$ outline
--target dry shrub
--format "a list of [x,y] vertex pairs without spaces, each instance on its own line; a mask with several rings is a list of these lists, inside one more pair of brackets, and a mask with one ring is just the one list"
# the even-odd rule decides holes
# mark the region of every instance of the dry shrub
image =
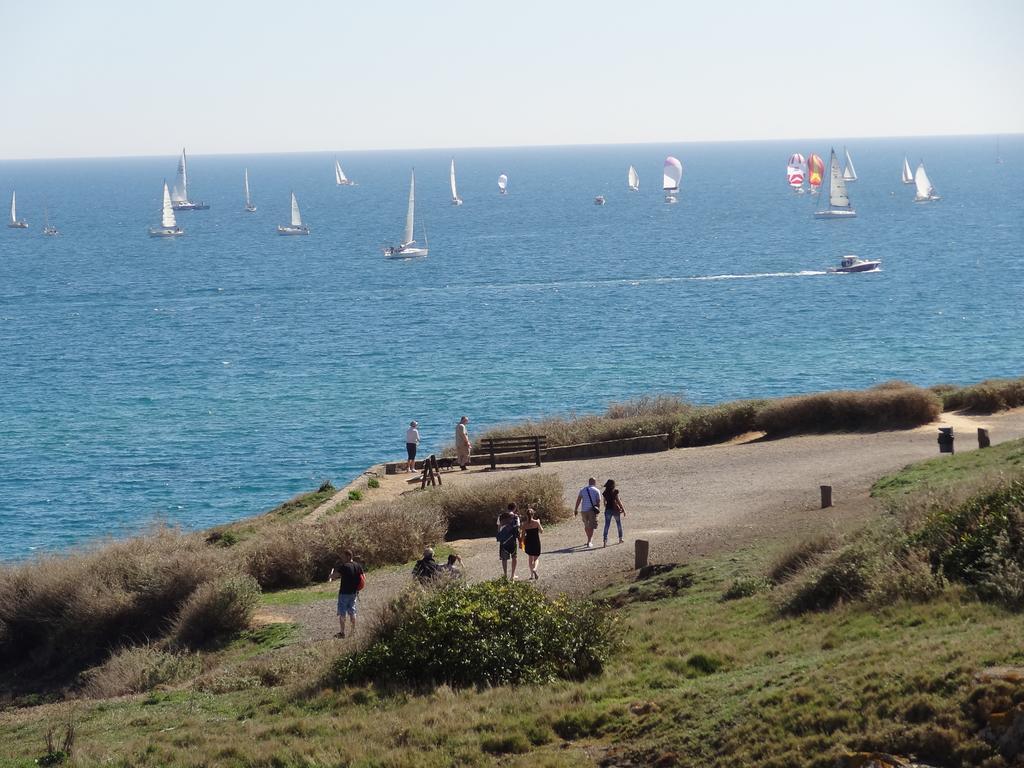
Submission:
[[83,694],[90,698],[106,698],[149,691],[161,685],[167,685],[186,680],[200,673],[202,668],[202,663],[198,655],[174,653],[148,644],[120,650],[100,666],[86,672],[83,676]]
[[159,529],[149,535],[112,543],[68,555],[47,557],[0,571],[0,667],[26,666],[56,672],[79,669],[106,656],[111,650],[161,636],[168,629],[169,621],[198,587],[223,575],[227,568],[223,550],[206,547],[200,538],[168,529]]
[[260,589],[255,579],[250,576],[235,576],[202,584],[184,604],[176,617],[171,634],[174,643],[182,647],[201,648],[233,636],[247,628],[260,596]]
[[929,423],[937,418],[941,411],[941,402],[935,394],[927,390],[907,385],[877,388],[861,391],[838,391],[785,398],[767,403],[760,411],[757,418],[758,426],[770,436],[782,436],[795,434],[908,428]]
[[778,585],[788,581],[808,567],[820,562],[822,555],[835,549],[839,543],[838,539],[832,534],[826,534],[802,541],[786,550],[775,559],[768,571],[768,578],[771,583]]
[[992,413],[1003,410],[1024,406],[1024,378],[1016,379],[997,379],[984,381],[976,385],[960,388],[944,385],[932,389],[943,398],[944,410],[965,410],[978,413]]
[[876,552],[864,545],[849,545],[837,551],[816,566],[806,570],[800,579],[793,581],[782,597],[780,607],[783,613],[797,615],[811,611],[829,610],[844,603],[858,600],[866,596],[873,586],[872,570],[875,566]]
[[524,516],[527,507],[535,508],[544,524],[557,522],[570,516],[570,510],[565,505],[562,486],[556,475],[544,473],[533,473],[525,475],[507,477],[485,484],[475,484],[432,492],[423,502],[428,505],[437,505],[448,525],[448,538],[456,538],[494,534],[496,519],[499,513],[505,510],[509,502],[516,502]]
[[761,400],[749,400],[732,402],[720,405],[694,408],[683,418],[678,421],[672,433],[674,447],[693,447],[719,443],[758,429],[757,416],[767,401]]

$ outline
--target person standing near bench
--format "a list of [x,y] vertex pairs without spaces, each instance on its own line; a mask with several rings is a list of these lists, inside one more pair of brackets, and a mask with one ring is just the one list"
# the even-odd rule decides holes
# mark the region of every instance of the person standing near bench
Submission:
[[461,470],[466,470],[471,458],[472,447],[468,432],[467,425],[469,422],[469,417],[463,415],[456,427],[455,433],[455,437],[457,460]]
[[418,422],[414,420],[410,422],[406,437],[407,459],[407,471],[411,473],[415,473],[415,461],[418,445],[420,441],[420,435],[418,429]]
[[607,546],[609,530],[613,516],[617,527],[618,537],[619,544],[623,544],[623,530],[621,517],[625,515],[625,511],[619,497],[619,492],[615,485],[615,481],[609,478],[605,483],[603,495],[605,503],[605,520],[603,534],[603,546]]
[[574,516],[581,514],[587,539],[586,548],[592,548],[592,539],[597,527],[597,517],[600,506],[601,493],[596,483],[596,479],[592,477],[588,481],[588,485],[579,491],[574,510]]

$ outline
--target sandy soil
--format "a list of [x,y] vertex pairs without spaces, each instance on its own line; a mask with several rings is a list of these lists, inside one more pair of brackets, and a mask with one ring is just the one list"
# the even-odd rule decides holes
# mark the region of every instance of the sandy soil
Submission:
[[[976,448],[975,428],[988,427],[993,444],[1024,435],[1024,408],[1011,412],[978,418],[959,414],[944,414],[938,423],[907,431],[796,437],[770,441],[756,439],[722,445],[631,456],[549,463],[540,468],[505,469],[498,472],[546,472],[556,474],[564,486],[567,503],[574,505],[577,493],[591,475],[601,483],[609,477],[616,479],[627,514],[624,518],[626,544],[601,547],[601,530],[595,537],[595,549],[584,548],[585,537],[579,518],[545,529],[538,586],[544,590],[583,594],[632,570],[634,539],[650,540],[652,562],[679,562],[789,534],[810,534],[832,529],[845,529],[870,518],[879,509],[868,493],[875,480],[912,462],[937,456],[937,426],[954,426],[959,451]],[[337,629],[332,600],[325,600],[300,606],[273,606],[274,618],[299,622],[306,640],[330,638]],[[372,572],[360,601],[360,617],[371,622],[383,604],[410,583],[410,574],[403,569]],[[452,542],[464,559],[466,576],[472,581],[493,578],[501,573],[496,543],[490,538]],[[443,473],[445,484],[488,482],[495,474],[481,469]],[[398,494],[420,486],[409,482],[410,475],[382,476],[385,493]],[[821,511],[819,488],[823,484],[833,485],[834,507]],[[525,554],[520,553],[521,574],[528,577]],[[617,541],[612,524],[611,542]],[[347,488],[337,498],[346,498]]]

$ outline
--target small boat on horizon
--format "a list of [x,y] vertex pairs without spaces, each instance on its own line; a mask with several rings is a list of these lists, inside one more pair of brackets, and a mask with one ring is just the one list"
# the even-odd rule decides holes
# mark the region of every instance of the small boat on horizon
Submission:
[[384,248],[384,257],[390,259],[409,259],[428,256],[428,244],[424,234],[424,247],[419,248],[414,238],[415,204],[415,172],[413,168],[411,176],[406,220],[402,243],[397,246],[388,246]]
[[844,151],[846,164],[843,170],[843,178],[846,183],[856,182],[858,178],[848,149],[844,145]]
[[175,211],[192,210],[208,210],[210,206],[202,202],[194,202],[189,198],[188,189],[187,158],[183,147],[177,168],[176,179],[171,195],[172,206]]
[[508,180],[508,176],[503,173],[499,175],[498,182],[499,193],[502,195],[507,195]]
[[941,200],[941,197],[937,193],[928,176],[922,159],[915,173],[914,180],[916,186],[915,203],[923,203]]
[[874,271],[880,268],[881,260],[863,260],[854,255],[847,255],[842,258],[838,267],[828,268],[828,273],[836,274],[841,273],[850,273]]
[[599,195],[594,198],[594,205],[602,206],[606,204],[606,199],[604,195]]
[[674,204],[679,201],[675,194],[678,192],[683,172],[682,162],[673,156],[668,156],[664,162],[663,171],[663,190],[665,194],[664,202],[670,204]]
[[451,205],[460,206],[464,203],[457,191],[455,165],[453,157],[450,164],[450,178],[451,200]]
[[153,227],[148,230],[150,237],[176,237],[184,234],[183,229],[176,224],[176,219],[170,193],[166,181],[164,181],[163,188],[163,197],[161,223],[160,227]]
[[905,155],[902,173],[902,183],[906,185],[914,184],[914,175],[910,166],[907,156]]
[[635,192],[639,192],[639,176],[634,166],[630,164],[627,175],[627,182],[629,191]]
[[788,160],[787,169],[787,180],[790,187],[796,194],[800,195],[804,194],[803,184],[805,176],[806,161],[803,155],[799,153],[793,153]]
[[23,219],[19,220],[17,217],[16,206],[16,191],[12,191],[12,196],[10,212],[10,220],[7,226],[10,228],[21,229],[28,229],[28,223]]
[[335,177],[337,186],[356,186],[355,182],[347,178],[340,165],[340,162],[335,158]]
[[307,225],[303,224],[299,208],[295,194],[291,192],[291,206],[290,225],[277,225],[277,231],[279,235],[309,235],[310,230]]
[[44,206],[44,225],[41,233],[45,236],[59,236],[59,230],[54,226],[49,223],[48,212],[48,208]]
[[256,205],[252,203],[250,193],[249,180],[247,167],[244,172],[244,181],[245,203],[245,211],[252,213],[256,211],[257,209]]
[[814,218],[830,220],[854,218],[857,214],[849,199],[845,181],[842,174],[836,154],[833,147],[830,157],[830,180],[828,200],[828,207],[817,210],[814,214]]

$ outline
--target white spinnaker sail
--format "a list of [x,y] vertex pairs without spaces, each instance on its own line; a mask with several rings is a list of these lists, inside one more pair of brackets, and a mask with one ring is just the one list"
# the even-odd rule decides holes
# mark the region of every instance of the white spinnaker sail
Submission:
[[501,174],[498,179],[498,184],[499,190],[503,192],[506,191],[508,183],[508,176],[505,174]]
[[637,191],[639,188],[639,179],[638,174],[634,166],[630,164],[627,177],[629,190]]
[[914,179],[916,187],[916,193],[917,197],[922,199],[930,197],[934,195],[934,189],[926,172],[922,161],[918,167],[915,173]]
[[829,202],[831,207],[836,208],[851,208],[845,183],[837,156],[833,148],[831,152],[830,163],[830,189]]
[[848,181],[856,181],[857,177],[855,169],[850,155],[847,149],[844,147],[845,158],[846,164],[843,173],[843,178]]
[[663,175],[663,189],[666,191],[676,191],[679,187],[683,172],[683,168],[681,162],[673,156],[668,156],[664,162]]
[[909,164],[907,157],[905,155],[902,173],[902,182],[905,184],[909,184],[914,183],[914,175]]
[[245,202],[247,207],[251,205],[251,201],[249,183],[248,173],[246,167],[244,174],[244,180]]
[[787,178],[790,186],[794,189],[802,189],[804,178],[804,173],[802,167],[794,165],[789,165],[787,168]]
[[176,220],[167,183],[165,182],[163,186],[163,195],[161,225],[163,228],[172,229],[176,227]]
[[296,227],[301,227],[302,223],[300,211],[294,192],[291,192],[291,226]]
[[16,213],[16,192],[12,191],[12,197],[10,213],[12,223],[17,222]]
[[184,148],[177,167],[176,180],[171,195],[171,199],[175,202],[184,202],[188,200],[187,179],[187,162]]
[[340,165],[340,162],[336,158],[335,164],[336,185],[343,185],[348,181]]
[[413,242],[415,198],[415,175],[413,170],[411,177],[407,213],[402,247]]
[[453,200],[459,199],[458,196],[456,182],[456,176],[454,159],[452,159],[450,166],[450,181],[451,195]]

